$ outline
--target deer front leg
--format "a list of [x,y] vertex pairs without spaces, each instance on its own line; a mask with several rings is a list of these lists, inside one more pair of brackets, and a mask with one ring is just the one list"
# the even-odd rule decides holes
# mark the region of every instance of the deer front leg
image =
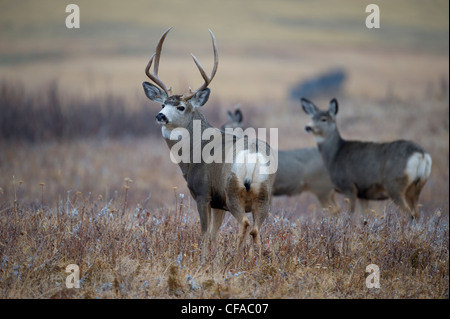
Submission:
[[352,214],[355,212],[357,197],[358,190],[356,186],[357,185],[351,184],[353,185],[345,185],[345,187],[340,187],[341,191],[345,197],[345,201],[348,202],[348,213]]
[[323,210],[327,212],[331,215],[333,215],[339,213],[340,209],[334,198],[335,192],[334,190],[328,191],[329,190],[318,193],[317,192],[317,196],[321,204]]
[[211,219],[210,236],[214,247],[217,243],[217,238],[218,232],[222,224],[226,212],[225,210],[217,209],[211,209]]
[[365,216],[369,211],[369,202],[368,200],[363,198],[359,198],[360,211],[360,215],[363,216]]
[[197,207],[199,214],[201,227],[202,237],[202,259],[203,261],[206,256],[209,239],[209,233],[211,217],[211,207],[209,201],[199,200],[197,200]]

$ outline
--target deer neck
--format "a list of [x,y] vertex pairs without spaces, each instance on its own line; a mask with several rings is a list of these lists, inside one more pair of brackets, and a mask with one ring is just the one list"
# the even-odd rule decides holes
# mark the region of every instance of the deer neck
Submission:
[[318,145],[319,152],[321,153],[325,166],[329,168],[335,160],[336,156],[341,148],[345,141],[341,137],[337,129],[334,131],[320,142]]
[[[208,128],[213,128],[207,121],[202,113],[195,109],[192,120],[186,128],[185,126],[185,132],[189,133],[189,138],[182,137],[183,143],[189,143],[189,149],[190,153],[188,162],[181,161],[178,163],[182,171],[183,175],[185,179],[190,169],[193,165],[198,165],[199,163],[194,161],[193,150],[198,149],[202,150],[204,145],[206,145],[209,141],[202,139],[203,132]],[[164,138],[171,151],[175,144],[180,143],[180,139],[171,139],[170,135],[173,131],[167,129],[163,126],[162,133]],[[194,147],[194,143],[201,143],[199,148],[198,146]]]
[[[188,125],[185,129],[189,133],[190,137],[191,145],[193,140],[197,138],[196,134],[200,133],[200,140],[203,133],[207,128],[212,128],[212,125],[207,121],[202,113],[195,109],[192,119]],[[162,134],[169,148],[170,148],[174,145],[180,141],[176,139],[171,139],[170,136],[174,130],[167,129],[164,125],[162,128]],[[206,143],[208,141],[202,141],[202,145]]]

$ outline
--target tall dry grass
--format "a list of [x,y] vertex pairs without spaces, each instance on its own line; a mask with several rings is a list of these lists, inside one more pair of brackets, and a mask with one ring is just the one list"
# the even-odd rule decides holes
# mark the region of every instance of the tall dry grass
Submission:
[[[237,224],[228,214],[220,231],[217,247],[210,247],[210,256],[204,264],[200,257],[200,228],[196,210],[185,197],[174,191],[172,209],[148,207],[146,201],[136,204],[127,203],[124,191],[115,199],[107,200],[80,193],[69,194],[54,207],[23,207],[19,201],[13,208],[10,202],[1,202],[1,226],[0,297],[5,298],[448,298],[449,218],[438,211],[412,224],[390,207],[380,214],[372,214],[363,219],[346,213],[330,218],[320,216],[288,216],[276,206],[262,228],[263,254],[249,257],[248,251],[253,249],[249,242],[242,257],[235,260]],[[70,263],[80,266],[80,289],[66,289],[66,268]],[[380,289],[368,289],[365,284],[366,268],[371,263],[380,267]]]

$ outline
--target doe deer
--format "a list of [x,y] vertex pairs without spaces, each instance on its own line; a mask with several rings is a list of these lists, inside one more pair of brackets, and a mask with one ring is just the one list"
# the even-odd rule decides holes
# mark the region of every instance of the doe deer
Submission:
[[234,113],[229,110],[227,111],[228,117],[228,121],[224,123],[221,127],[221,131],[225,131],[226,128],[230,128],[234,129],[239,127],[242,128],[242,124],[243,116],[241,111],[240,108],[236,108],[234,112]]
[[410,141],[400,140],[385,143],[381,143],[345,140],[341,137],[336,124],[336,116],[338,112],[338,103],[336,99],[331,100],[328,111],[319,110],[309,99],[301,98],[302,109],[313,119],[306,127],[306,131],[313,134],[324,162],[337,191],[342,193],[350,199],[350,211],[354,212],[356,199],[369,200],[384,200],[390,198],[403,211],[409,213],[412,219],[419,217],[418,202],[420,193],[430,175],[432,163],[431,156],[420,146]]
[[[192,138],[195,125],[199,123],[201,140],[189,139],[189,160],[178,162],[190,192],[196,203],[199,214],[202,234],[202,255],[205,256],[208,237],[215,243],[217,234],[227,210],[237,219],[239,225],[238,244],[238,251],[242,248],[245,237],[250,224],[245,212],[253,212],[253,226],[250,232],[254,242],[261,252],[260,227],[268,214],[271,196],[271,190],[274,178],[274,173],[267,173],[267,161],[262,160],[263,156],[262,150],[270,150],[270,145],[256,139],[252,140],[248,139],[246,145],[239,150],[237,146],[237,139],[231,135],[231,143],[227,142],[226,134],[218,129],[212,127],[198,109],[208,101],[210,93],[208,86],[216,74],[218,63],[218,51],[214,34],[209,30],[212,39],[214,54],[214,67],[209,77],[194,55],[191,55],[204,80],[204,84],[194,91],[190,90],[182,95],[171,95],[171,88],[167,87],[158,77],[159,63],[163,42],[171,27],[161,37],[156,49],[145,70],[146,74],[156,85],[143,81],[143,87],[146,95],[149,99],[162,105],[162,109],[156,116],[156,122],[162,126],[162,134],[168,146],[171,150],[178,141],[178,135],[173,133],[181,128],[187,131]],[[199,161],[195,160],[194,148],[200,146],[200,153],[204,153],[208,141],[203,139],[206,130],[221,138],[219,144],[221,153],[232,154],[232,161],[225,160],[222,154],[220,161],[207,161],[202,157]],[[149,72],[153,61],[155,59],[154,72]]]
[[[278,167],[272,191],[272,196],[280,196],[284,195],[291,196],[298,195],[305,191],[309,191],[317,197],[323,209],[332,214],[338,213],[340,210],[334,198],[335,193],[334,186],[324,165],[321,155],[316,147],[310,147],[291,150],[278,150]],[[242,126],[243,115],[239,108],[233,113],[228,110],[229,120],[221,126],[222,131],[228,128],[234,129]]]

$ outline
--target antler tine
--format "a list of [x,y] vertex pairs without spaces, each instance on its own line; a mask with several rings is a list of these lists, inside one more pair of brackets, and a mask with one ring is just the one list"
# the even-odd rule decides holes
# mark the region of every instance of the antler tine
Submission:
[[[157,46],[156,51],[152,56],[145,69],[145,73],[148,77],[165,91],[168,96],[171,89],[171,88],[166,86],[163,82],[159,79],[158,74],[160,58],[163,43],[167,34],[172,28],[173,27],[169,27],[164,33],[161,37]],[[153,59],[155,59],[154,72],[153,74],[150,73],[150,69],[153,62]]]
[[208,86],[214,77],[217,71],[218,63],[218,53],[216,40],[214,35],[212,31],[210,29],[209,31],[212,39],[214,54],[214,64],[213,69],[210,76],[208,77],[206,73],[197,58],[192,54],[191,55],[202,76],[203,80],[205,81],[203,85],[198,88],[197,90],[193,91],[190,88],[189,93],[183,95],[184,99],[187,100],[194,96],[196,93],[208,87]]

